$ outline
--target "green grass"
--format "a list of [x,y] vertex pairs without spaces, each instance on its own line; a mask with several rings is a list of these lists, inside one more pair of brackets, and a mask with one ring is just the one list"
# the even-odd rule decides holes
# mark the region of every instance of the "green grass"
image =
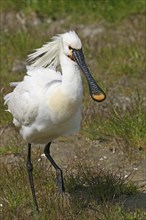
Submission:
[[143,0],[138,0],[140,1],[134,0],[118,0],[120,1],[112,0],[101,0],[97,1],[93,0],[88,1],[84,0],[77,1],[77,0],[72,1],[70,0],[56,0],[58,1],[50,0],[51,1],[45,0],[40,1],[38,0],[20,0],[22,1],[14,0],[8,0],[6,1],[2,0],[1,3],[1,11],[5,11],[10,10],[18,11],[21,10],[27,13],[32,9],[38,13],[38,15],[45,17],[49,16],[51,19],[56,20],[62,18],[66,18],[66,14],[67,15],[69,19],[74,20],[80,21],[84,21],[85,18],[87,18],[86,21],[89,22],[93,21],[96,19],[100,20],[103,19],[110,22],[118,22],[120,21],[131,14],[138,13],[143,13],[145,10],[145,1]]
[[[88,137],[92,140],[99,140],[104,144],[107,139],[112,144],[115,139],[117,143],[116,148],[121,148],[126,158],[138,149],[141,149],[140,154],[144,154],[146,143],[145,135],[146,131],[145,118],[145,101],[144,97],[145,79],[145,17],[144,13],[146,8],[145,4],[145,0],[113,0],[89,1],[42,0],[1,0],[0,12],[12,15],[16,21],[15,14],[21,11],[21,16],[27,20],[24,26],[19,23],[13,21],[13,26],[9,24],[9,20],[2,26],[0,52],[0,75],[1,79],[0,92],[0,115],[1,141],[0,154],[2,161],[8,161],[8,164],[0,163],[0,214],[3,219],[39,219],[70,220],[77,219],[85,220],[89,219],[112,220],[145,220],[146,212],[141,209],[129,210],[124,208],[124,198],[137,195],[138,189],[129,179],[125,179],[123,173],[119,175],[108,170],[108,167],[104,170],[96,166],[92,168],[81,162],[80,156],[74,165],[70,164],[65,172],[65,185],[70,197],[62,198],[57,192],[54,172],[48,165],[48,161],[43,160],[38,162],[38,151],[33,159],[34,163],[34,175],[38,201],[41,209],[41,213],[39,217],[34,215],[31,195],[25,165],[25,153],[21,148],[24,144],[21,138],[10,130],[5,129],[6,127],[10,128],[12,123],[12,117],[9,112],[3,111],[7,108],[3,104],[3,96],[12,90],[8,84],[12,81],[18,81],[22,80],[26,70],[12,72],[13,67],[17,61],[22,62],[26,60],[28,54],[34,49],[39,47],[47,41],[54,35],[71,29],[76,29],[79,33],[82,40],[86,58],[90,68],[100,85],[107,92],[107,100],[103,103],[97,104],[90,99],[88,91],[87,84],[83,77],[84,85],[84,104],[85,108],[84,112],[83,125],[81,131],[84,137]],[[33,13],[41,21],[39,25],[30,25],[28,21],[31,21]],[[91,34],[86,37],[83,31],[87,28],[91,28]],[[103,31],[92,36],[92,30],[100,28]],[[19,161],[12,162],[7,159],[12,156],[16,156]],[[135,158],[138,160],[137,153]]]
[[5,134],[9,136],[9,138],[7,138],[7,141],[5,141],[6,142],[4,146],[4,141],[1,138],[0,156],[1,155],[12,155],[10,154],[16,155],[20,154],[22,152],[21,148],[22,144],[22,139],[19,138],[21,137],[15,134],[15,137],[13,132],[12,134],[9,132],[8,132]]
[[[135,38],[133,43],[132,42],[127,42],[128,30],[119,30],[116,28],[120,25],[113,27],[118,30],[120,33],[113,38],[113,33],[109,31],[100,39],[92,39],[93,42],[85,41],[84,48],[87,48],[87,54],[91,54],[95,61],[94,63],[95,67],[100,72],[102,67],[102,76],[105,72],[109,75],[111,71],[115,78],[124,73],[125,74],[134,76],[138,76],[140,72],[144,71],[144,56],[145,52],[143,44],[144,44],[143,40],[144,34],[138,39],[137,35],[133,30],[137,27],[138,31],[144,30],[144,19],[142,19],[141,23],[137,25],[133,29],[130,37]],[[125,13],[125,18],[129,18],[132,13],[142,13],[145,9],[145,0],[135,1],[122,0],[118,1],[113,0],[107,1],[75,1],[59,1],[62,6],[57,8],[58,1],[26,1],[8,0],[6,1],[1,1],[1,11],[20,10],[25,11],[25,9],[30,8],[27,12],[28,19],[32,19],[30,15],[33,10],[38,13],[40,11],[44,15],[43,7],[47,12],[46,16],[51,17],[51,13],[55,14],[56,9],[59,10],[59,16],[63,17],[63,13],[69,17],[68,11],[70,6],[75,12],[79,10],[82,15],[75,16],[71,13],[70,17],[80,19],[83,15],[83,19],[82,23],[84,24],[86,15],[88,13],[89,21],[91,18],[91,24],[98,22],[98,20],[106,19],[106,12],[108,16],[121,16],[120,22],[123,21],[124,16],[120,15]],[[14,74],[10,74],[9,78],[7,73],[12,71],[13,63],[17,60],[26,60],[27,55],[34,49],[40,46],[49,39],[52,35],[48,36],[47,32],[45,36],[46,28],[49,29],[49,25],[43,24],[42,25],[34,28],[23,29],[21,24],[20,30],[16,31],[16,27],[9,29],[1,34],[1,63],[0,67],[1,81],[2,86],[9,83],[9,82],[21,79],[24,73]],[[98,54],[96,52],[99,44],[103,45]],[[91,52],[90,45],[96,49]],[[63,24],[70,29],[71,25]],[[116,21],[119,20],[115,18],[112,20]],[[76,24],[76,19],[72,22]],[[130,23],[127,28],[131,28]],[[71,21],[67,21],[66,23],[71,23]],[[45,6],[49,3],[49,7]],[[85,6],[89,3],[89,7]],[[112,22],[109,18],[108,22]],[[93,11],[92,7],[96,8]],[[60,19],[58,16],[56,19]],[[111,31],[111,26],[109,26],[109,27]],[[95,16],[93,19],[92,16]]]
[[[103,114],[105,110],[98,112],[98,111],[88,118],[86,119],[87,121],[85,131],[90,138],[93,139],[100,139],[102,140],[107,139],[111,140],[112,139],[116,140],[119,145],[126,154],[126,151],[129,156],[132,156],[132,151],[135,155],[135,150],[137,149],[144,150],[146,145],[146,113],[144,101],[144,95],[142,92],[141,94],[135,93],[135,96],[133,93],[131,97],[130,96],[126,98],[122,99],[122,96],[121,99],[121,103],[116,102],[111,100],[110,105],[110,109],[107,109],[107,113]],[[123,105],[124,100],[126,100],[127,98],[128,103],[124,103],[125,107]]]
[[[1,34],[1,56],[0,58],[1,62],[0,69],[1,85],[1,89],[0,104],[1,108],[0,109],[1,118],[0,119],[0,124],[3,125],[6,123],[8,123],[13,120],[12,119],[11,115],[7,112],[4,111],[7,109],[6,106],[3,106],[4,100],[3,102],[3,97],[4,95],[12,90],[8,86],[10,82],[20,81],[22,80],[25,73],[25,70],[20,72],[13,73],[12,70],[13,66],[16,61],[20,61],[21,62],[26,60],[27,58],[27,54],[32,52],[34,48],[38,47],[39,43],[39,39],[33,37],[34,35],[33,31],[29,33],[27,33],[24,31],[21,32],[13,32],[10,34],[6,32]],[[44,42],[47,41],[45,37]],[[43,38],[40,39],[41,43]]]
[[[53,219],[93,219],[98,217],[98,219],[115,219],[119,215],[121,218],[130,216],[130,217],[139,215],[144,216],[144,211],[140,214],[138,210],[132,213],[129,210],[125,211],[122,207],[122,196],[136,195],[137,191],[137,187],[133,184],[129,182],[121,176],[104,171],[97,167],[90,168],[84,164],[77,163],[72,165],[72,169],[69,168],[65,174],[65,181],[66,191],[70,194],[63,197],[58,194],[55,185],[55,177],[54,173],[47,165],[48,161],[44,160],[37,162],[36,157],[34,160],[34,177],[38,201],[41,212],[39,219],[46,219],[50,218]],[[0,197],[0,204],[2,204],[2,214],[5,219],[38,219],[34,218],[31,209],[33,209],[32,200],[26,169],[25,171],[24,163],[20,162],[15,166],[2,166],[3,174],[0,181],[1,192]],[[76,171],[76,174],[73,172]]]
[[[139,78],[141,77],[143,72],[144,72],[144,62],[145,54],[144,56],[145,51],[144,50],[143,45],[139,45],[138,43],[134,42],[135,43],[131,43],[128,45],[122,44],[115,47],[113,46],[110,47],[112,48],[103,48],[99,54],[97,56],[96,60],[100,63],[99,68],[102,69],[103,74],[107,71],[107,76],[108,78],[108,74],[112,73],[112,77],[117,78],[117,80],[120,76],[124,76],[124,75],[128,76],[132,78]],[[112,45],[111,41],[110,44]]]

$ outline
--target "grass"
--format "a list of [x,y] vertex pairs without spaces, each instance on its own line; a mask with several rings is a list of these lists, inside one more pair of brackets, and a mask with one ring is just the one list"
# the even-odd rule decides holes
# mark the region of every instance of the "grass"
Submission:
[[[22,138],[21,140],[20,136],[16,135],[14,132],[10,132],[11,130],[11,129],[7,131],[9,132],[5,132],[5,129],[3,131],[1,130],[3,133],[4,131],[6,135],[7,136],[3,139],[2,137],[1,140],[0,155],[9,155],[14,154],[12,155],[17,155],[21,153],[22,153],[22,151],[21,146],[23,145]],[[11,128],[14,129],[14,128],[15,127]],[[8,135],[8,139],[7,137]]]
[[[140,94],[136,93],[135,96],[133,93],[131,97],[127,97],[127,104],[126,102],[124,107],[123,102],[119,103],[113,100],[111,100],[111,104],[110,109],[105,115],[102,119],[103,111],[99,112],[94,112],[92,116],[90,114],[90,119],[85,119],[87,120],[85,132],[87,131],[87,133],[91,139],[95,139],[93,140],[100,139],[102,140],[107,139],[113,139],[113,135],[126,154],[126,151],[129,156],[136,153],[135,152],[136,149],[144,150],[146,145],[146,135],[145,137],[146,129],[146,120],[145,115],[146,117],[146,112],[144,102],[144,94]],[[122,101],[122,96],[121,99]]]
[[[72,166],[72,169],[66,170],[65,177],[65,183],[68,194],[64,197],[58,194],[55,185],[55,179],[54,172],[47,165],[48,161],[44,159],[38,162],[35,157],[34,162],[34,177],[38,201],[41,212],[39,219],[49,219],[47,218],[56,219],[90,219],[93,217],[100,219],[116,218],[116,216],[121,215],[121,220],[125,216],[131,215],[129,210],[125,213],[121,206],[120,201],[123,196],[136,195],[137,191],[137,187],[122,177],[116,174],[101,170],[99,167],[89,168],[89,166],[80,164],[80,160]],[[2,204],[2,214],[5,219],[33,219],[32,212],[32,200],[27,175],[24,164],[25,163],[20,162],[15,166],[2,166],[3,173],[0,183],[1,191],[0,200],[0,204]],[[134,216],[139,214],[138,210],[132,214]],[[12,171],[16,175],[11,175]],[[74,172],[76,169],[76,175]]]
[[[38,39],[34,40],[33,35],[33,33],[29,34],[24,31],[21,32],[15,32],[10,35],[11,34],[6,33],[2,33],[1,36],[1,64],[0,68],[1,82],[1,92],[2,94],[0,98],[0,106],[1,104],[0,113],[1,113],[0,124],[3,125],[8,122],[12,121],[12,118],[10,114],[5,112],[6,107],[4,106],[3,105],[3,95],[9,92],[10,92],[10,88],[8,88],[9,83],[22,80],[25,72],[25,70],[24,70],[20,72],[16,72],[15,75],[12,71],[13,66],[17,60],[21,63],[23,59],[25,61],[27,57],[28,51],[33,51],[29,48],[36,48],[39,42],[39,40]],[[9,75],[7,74],[10,73]]]
[[112,72],[112,77],[113,75],[115,79],[120,77],[119,76],[127,75],[128,76],[132,78],[140,78],[142,74],[140,73],[144,72],[144,56],[145,58],[144,51],[144,47],[143,49],[142,45],[137,45],[139,44],[135,42],[133,43],[128,44],[130,45],[121,44],[117,46],[119,47],[103,48],[97,57],[97,59],[100,63],[100,68],[102,68],[102,71],[108,71],[107,74],[111,74],[109,73]]
[[8,9],[11,10],[17,11],[21,10],[27,13],[31,10],[32,10],[36,11],[41,17],[48,16],[53,20],[56,20],[62,18],[66,18],[66,14],[71,21],[72,21],[77,18],[78,21],[84,21],[85,18],[89,18],[85,21],[90,22],[91,22],[97,19],[99,20],[104,19],[109,22],[118,22],[120,21],[131,14],[138,13],[136,12],[143,13],[145,9],[145,1],[143,0],[138,1],[136,0],[130,1],[132,0],[118,0],[120,1],[112,0],[107,0],[101,1],[89,0],[91,1],[81,0],[79,2],[76,0],[73,1],[69,0],[70,1],[60,0],[56,1],[52,0],[51,1],[45,0],[41,1],[37,0],[21,0],[21,3],[17,0],[12,0],[14,1],[8,0],[6,1],[2,0],[1,3],[1,11],[7,11]]
[[[85,108],[82,128],[81,133],[84,138],[89,137],[90,141],[98,140],[104,144],[108,140],[112,146],[112,141],[116,139],[116,148],[121,148],[125,157],[131,157],[131,154],[138,151],[143,157],[146,144],[145,133],[145,100],[144,96],[145,80],[145,16],[144,14],[146,9],[145,0],[118,0],[91,1],[79,0],[81,1],[45,0],[41,1],[37,0],[6,0],[8,1],[1,0],[0,11],[1,15],[10,15],[1,22],[2,33],[0,37],[1,41],[0,50],[0,75],[1,79],[0,92],[0,116],[1,140],[0,155],[1,159],[0,166],[0,214],[2,219],[42,219],[67,220],[80,219],[85,220],[89,219],[110,220],[134,220],[132,219],[144,220],[146,215],[145,210],[136,208],[135,210],[126,209],[124,205],[126,199],[137,195],[139,189],[129,179],[125,179],[123,172],[119,174],[108,170],[108,167],[102,169],[97,166],[91,167],[81,160],[82,151],[75,164],[69,164],[65,172],[65,183],[67,191],[70,195],[63,198],[57,193],[54,171],[48,165],[48,161],[42,159],[39,163],[38,156],[40,152],[36,151],[34,158],[34,175],[39,205],[41,209],[41,214],[39,217],[34,214],[30,190],[25,165],[25,151],[21,148],[24,144],[21,138],[16,135],[11,129],[12,117],[8,112],[4,111],[7,107],[3,105],[3,96],[10,91],[9,84],[12,81],[18,81],[22,80],[25,73],[25,69],[13,71],[13,67],[16,65],[17,61],[21,63],[25,62],[27,55],[34,49],[39,47],[54,35],[72,29],[77,30],[82,40],[86,58],[90,68],[100,85],[107,92],[107,100],[103,103],[97,104],[90,99],[88,92],[87,85],[84,79],[84,104]],[[39,23],[35,26],[32,19],[38,19]],[[21,21],[16,18],[19,12]],[[87,37],[85,34],[85,30],[90,33]],[[137,153],[135,153],[137,162],[138,160]],[[94,36],[94,30],[98,32]]]

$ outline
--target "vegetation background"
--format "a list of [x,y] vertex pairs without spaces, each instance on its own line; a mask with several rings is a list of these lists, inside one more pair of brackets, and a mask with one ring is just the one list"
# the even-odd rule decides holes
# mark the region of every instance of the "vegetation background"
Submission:
[[[146,100],[145,96],[146,52],[146,0],[140,0],[59,0],[0,0],[0,7],[1,22],[0,27],[1,34],[0,55],[0,74],[1,80],[0,91],[1,95],[0,118],[0,213],[0,219],[8,220],[15,219],[70,220],[77,219],[124,220],[142,220],[146,219],[146,172],[145,167],[146,159],[145,155],[146,149],[146,120],[145,115]],[[53,156],[63,169],[65,180],[66,190],[69,194],[62,198],[57,192],[54,171],[44,156],[42,146],[38,145],[33,147],[33,158],[35,183],[40,210],[39,216],[34,212],[27,174],[25,169],[26,153],[26,145],[12,125],[12,118],[3,104],[3,96],[11,90],[9,82],[22,80],[26,71],[25,67],[27,55],[50,39],[54,35],[68,31],[75,30],[79,35],[83,43],[83,48],[85,56],[91,71],[100,85],[107,92],[107,99],[102,103],[96,103],[90,99],[86,82],[83,77],[84,89],[84,110],[82,126],[80,133],[72,137],[60,138],[53,143],[52,152]]]

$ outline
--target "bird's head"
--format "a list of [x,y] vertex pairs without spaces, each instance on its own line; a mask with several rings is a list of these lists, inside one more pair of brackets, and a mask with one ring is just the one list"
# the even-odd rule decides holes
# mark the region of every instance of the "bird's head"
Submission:
[[75,62],[80,68],[84,74],[87,80],[91,97],[96,101],[100,102],[104,100],[106,97],[105,93],[103,91],[98,85],[95,81],[90,72],[85,61],[84,56],[82,49],[82,44],[80,39],[77,34],[73,31],[70,31],[63,34],[58,35],[52,38],[52,41],[46,44],[42,47],[38,49],[33,53],[28,56],[28,60],[33,62],[34,63],[30,66],[39,67],[48,67],[52,66],[57,67],[59,64],[59,56],[60,52],[64,54],[71,62]]
[[104,100],[106,97],[105,93],[103,91],[97,84],[91,74],[89,70],[85,61],[84,56],[82,49],[82,44],[80,39],[77,34],[73,31],[71,31],[61,35],[62,39],[62,45],[64,54],[70,59],[76,63],[77,63],[80,68],[84,74],[88,82],[90,94],[92,98],[96,101],[100,102]]
[[69,58],[74,61],[76,60],[74,60],[73,51],[76,50],[80,50],[82,48],[82,44],[80,39],[77,34],[73,31],[71,31],[60,35],[62,39],[62,46],[64,54]]

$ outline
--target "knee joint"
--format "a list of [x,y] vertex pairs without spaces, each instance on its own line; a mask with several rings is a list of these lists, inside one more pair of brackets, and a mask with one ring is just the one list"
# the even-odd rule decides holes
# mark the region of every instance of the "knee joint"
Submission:
[[26,165],[28,171],[32,171],[33,170],[33,166],[31,162],[27,162]]
[[56,171],[57,176],[62,176],[62,171],[59,167]]

